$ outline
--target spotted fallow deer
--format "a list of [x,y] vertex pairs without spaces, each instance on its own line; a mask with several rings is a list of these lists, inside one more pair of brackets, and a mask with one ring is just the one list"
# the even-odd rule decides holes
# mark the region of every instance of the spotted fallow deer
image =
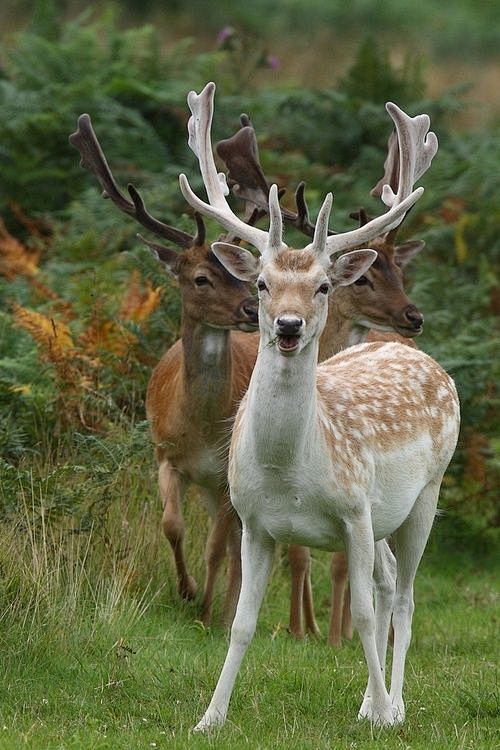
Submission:
[[215,580],[227,549],[229,557],[228,581],[224,606],[224,618],[228,623],[232,621],[240,584],[240,524],[229,502],[227,486],[227,462],[228,422],[246,390],[257,353],[257,336],[248,333],[257,329],[257,303],[247,283],[234,278],[218,260],[206,243],[203,222],[197,214],[198,231],[195,237],[154,219],[146,209],[140,195],[132,184],[128,186],[131,201],[118,189],[87,114],[79,118],[77,131],[69,140],[81,152],[81,164],[96,176],[105,193],[120,210],[133,217],[146,228],[180,247],[183,253],[143,239],[177,281],[181,295],[182,321],[181,337],[163,356],[154,370],[148,386],[146,406],[159,465],[159,487],[163,508],[163,530],[172,548],[176,566],[178,591],[183,598],[194,598],[197,585],[187,569],[183,545],[185,527],[182,514],[183,496],[189,481],[199,486],[213,521],[205,552],[206,576],[201,607],[201,619],[206,625],[210,621]]
[[[341,287],[329,299],[329,310],[326,324],[319,341],[319,361],[324,360],[349,346],[369,340],[399,340],[414,346],[412,338],[422,333],[423,316],[407,296],[403,288],[402,269],[424,247],[424,242],[412,240],[395,244],[399,226],[372,241],[371,245],[377,252],[377,258],[370,268],[352,285]],[[263,215],[267,213],[269,185],[260,163],[257,140],[250,120],[246,114],[240,116],[241,128],[230,138],[216,144],[216,151],[227,167],[227,182],[234,194]],[[319,634],[314,612],[310,573],[310,556],[308,548],[289,544],[288,555],[291,574],[291,590],[289,631],[296,637],[301,638],[308,632],[314,635]],[[350,599],[347,585],[347,560],[344,552],[335,552],[332,557],[331,569],[332,587],[332,603],[328,639],[332,645],[340,646],[342,633],[348,638],[352,638],[352,621],[350,615]],[[297,212],[282,208],[282,216],[285,223],[295,227],[308,236],[313,237],[314,227],[310,220],[302,182],[298,186],[295,197]],[[384,166],[384,177],[372,191],[372,195],[380,198],[383,185],[387,183],[396,191],[399,172],[397,131],[393,131],[388,142],[388,153]],[[363,208],[351,217],[358,219],[361,227],[369,221]],[[428,152],[427,169],[436,151]]]
[[[365,273],[377,255],[372,249],[352,251],[335,258],[335,253],[365,243],[396,226],[422,193],[422,188],[410,191],[434,142],[426,114],[415,118],[420,127],[407,129],[404,117],[400,175],[397,193],[384,186],[386,213],[354,231],[327,236],[332,197],[329,193],[319,213],[312,242],[301,250],[291,250],[282,240],[282,220],[276,185],[271,186],[269,201],[270,231],[248,226],[233,214],[226,200],[226,185],[215,169],[210,140],[215,84],[209,83],[200,94],[188,94],[190,144],[197,156],[208,197],[208,204],[193,193],[185,175],[180,176],[181,191],[194,209],[217,220],[225,229],[255,246],[261,258],[238,246],[216,242],[211,249],[237,279],[256,282],[259,293],[260,348],[247,393],[239,406],[232,434],[228,472],[232,502],[242,522],[242,583],[228,653],[210,705],[196,728],[199,732],[224,723],[237,672],[255,629],[259,609],[270,574],[276,542],[347,551],[351,581],[352,616],[362,642],[369,673],[368,684],[358,717],[389,726],[404,720],[403,685],[405,658],[410,639],[415,574],[433,522],[441,481],[455,449],[459,426],[459,404],[455,386],[445,371],[426,354],[395,343],[357,345],[318,365],[319,336],[325,324],[331,287],[350,284]],[[384,676],[387,635],[392,613],[394,648],[390,694],[386,689]],[[384,538],[393,534],[396,560]],[[375,583],[376,610],[372,603],[372,579]]]

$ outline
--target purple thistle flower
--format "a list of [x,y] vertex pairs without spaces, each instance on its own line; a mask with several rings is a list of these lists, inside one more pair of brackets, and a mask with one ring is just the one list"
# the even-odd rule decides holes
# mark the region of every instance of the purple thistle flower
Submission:
[[217,35],[217,44],[220,46],[224,44],[227,40],[235,34],[235,29],[231,26],[226,26],[221,29]]

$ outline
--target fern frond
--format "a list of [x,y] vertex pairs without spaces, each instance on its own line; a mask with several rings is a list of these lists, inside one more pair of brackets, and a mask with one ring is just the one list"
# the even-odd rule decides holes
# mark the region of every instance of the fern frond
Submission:
[[138,343],[137,337],[120,324],[110,320],[95,319],[91,324],[78,338],[78,345],[84,350],[85,354],[92,357],[96,357],[99,352],[107,352],[122,358],[127,355],[132,347]]
[[32,276],[38,272],[38,263],[41,252],[31,250],[26,247],[13,236],[8,231],[3,220],[0,217],[0,275],[10,280],[20,275]]
[[17,325],[27,331],[40,346],[43,352],[49,360],[55,362],[66,359],[72,355],[75,347],[71,334],[67,325],[43,314],[26,308],[14,303],[13,308],[14,318]]
[[144,284],[141,283],[141,276],[138,270],[134,270],[130,278],[128,287],[122,299],[119,315],[119,318],[123,320],[138,323],[144,323],[150,316],[153,311],[158,307],[164,288],[161,286],[154,288],[150,280],[146,280]]

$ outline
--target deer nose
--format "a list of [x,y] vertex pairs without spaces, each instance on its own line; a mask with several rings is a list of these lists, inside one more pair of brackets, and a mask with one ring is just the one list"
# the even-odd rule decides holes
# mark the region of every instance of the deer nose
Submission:
[[243,302],[241,306],[242,313],[247,317],[250,322],[256,325],[258,324],[258,301],[253,298],[249,298]]
[[424,320],[423,316],[415,306],[409,306],[405,311],[404,316],[405,318],[413,329],[417,330],[422,327]]
[[284,315],[277,318],[276,323],[277,328],[279,333],[283,335],[298,335],[300,331],[304,324],[304,320],[298,316],[288,315]]

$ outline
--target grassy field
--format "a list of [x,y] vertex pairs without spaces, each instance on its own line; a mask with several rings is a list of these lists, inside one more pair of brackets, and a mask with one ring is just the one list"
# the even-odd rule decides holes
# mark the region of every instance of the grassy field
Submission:
[[[108,515],[105,526],[79,535],[52,532],[49,522],[12,525],[10,535],[4,535],[1,558],[3,611],[0,621],[1,662],[0,681],[0,748],[95,749],[172,747],[261,748],[422,748],[485,749],[496,747],[499,699],[495,662],[497,656],[498,612],[492,559],[449,553],[447,521],[442,518],[417,577],[414,635],[408,661],[406,685],[407,719],[402,728],[380,731],[356,719],[367,675],[358,637],[337,652],[328,647],[324,639],[295,642],[286,631],[289,583],[287,566],[279,555],[260,618],[258,632],[242,668],[226,727],[207,738],[189,734],[206,707],[227,649],[227,638],[220,625],[206,631],[196,620],[197,604],[180,603],[175,594],[169,552],[158,528],[159,514],[155,497],[136,503],[139,483],[130,488],[120,479],[116,490],[132,491],[132,498]],[[328,613],[328,555],[316,555],[313,572],[319,622],[325,633]],[[199,547],[206,521],[193,497],[188,506],[189,526],[198,528],[189,549],[194,572],[200,580]],[[26,499],[25,520],[30,521],[29,497]],[[115,528],[120,540],[108,535]]]

